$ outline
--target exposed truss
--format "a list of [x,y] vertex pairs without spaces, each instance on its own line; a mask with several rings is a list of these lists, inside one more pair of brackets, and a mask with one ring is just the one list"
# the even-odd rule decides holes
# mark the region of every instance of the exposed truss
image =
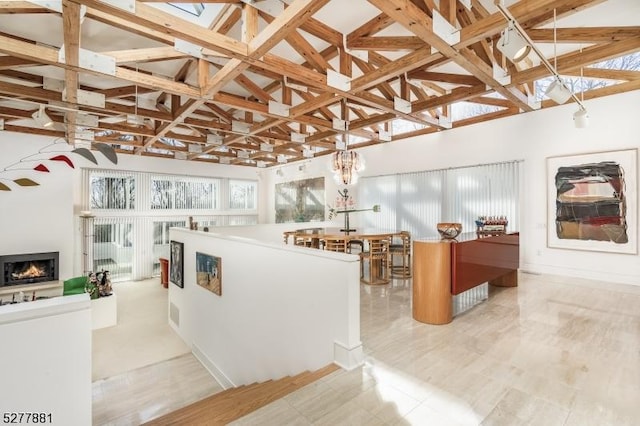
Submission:
[[[156,7],[156,1],[130,1],[136,10],[102,0],[61,0],[52,10],[30,1],[0,1],[0,105],[5,130],[65,138],[71,143],[88,139],[113,144],[119,152],[250,166],[267,166],[332,153],[338,142],[351,138],[350,147],[361,147],[400,139],[535,110],[535,82],[549,76],[549,71],[534,58],[516,65],[508,61],[493,47],[506,23],[489,1],[428,0],[289,0],[284,8],[279,0],[250,1],[201,1],[217,11],[206,27]],[[640,71],[584,67],[640,51],[640,26],[560,27],[554,32],[549,26],[555,13],[560,18],[584,13],[594,6],[606,9],[606,0],[519,0],[508,8],[538,46],[550,46],[556,39],[563,52],[553,59],[560,74],[609,81],[605,87],[596,87],[581,94],[586,99],[640,89]],[[452,122],[451,105],[462,102],[491,106],[479,114]],[[340,7],[363,11],[350,28],[332,23],[330,11],[340,14]],[[42,103],[57,126],[53,129],[39,128],[30,116]],[[542,109],[556,105],[551,100],[543,100]],[[43,23],[41,32],[31,26],[36,22]]]

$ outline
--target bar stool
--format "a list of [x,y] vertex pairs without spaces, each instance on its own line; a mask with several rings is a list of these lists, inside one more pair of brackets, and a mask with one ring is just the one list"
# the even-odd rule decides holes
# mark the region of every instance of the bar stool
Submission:
[[[403,278],[411,278],[411,237],[409,232],[405,231],[401,231],[398,237],[400,241],[394,242],[390,245],[390,249],[391,275]],[[393,260],[400,255],[401,258],[401,264],[396,265]]]
[[[389,270],[388,265],[390,264],[389,239],[386,238],[382,239],[373,239],[369,240],[369,244],[368,251],[360,252],[361,272],[361,282],[372,285],[388,284],[390,280],[389,275]],[[364,273],[364,261],[368,259],[369,269],[369,279],[367,280]]]

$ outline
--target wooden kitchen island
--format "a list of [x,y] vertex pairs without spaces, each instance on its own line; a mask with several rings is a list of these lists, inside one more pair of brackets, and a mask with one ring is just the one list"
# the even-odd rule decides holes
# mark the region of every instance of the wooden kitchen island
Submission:
[[519,233],[480,237],[473,233],[463,233],[454,240],[438,239],[416,240],[413,244],[414,261],[413,266],[413,318],[418,321],[430,324],[446,324],[451,322],[454,314],[452,301],[454,296],[471,290],[475,287],[487,282],[493,286],[512,287],[517,286],[517,271],[519,267]]

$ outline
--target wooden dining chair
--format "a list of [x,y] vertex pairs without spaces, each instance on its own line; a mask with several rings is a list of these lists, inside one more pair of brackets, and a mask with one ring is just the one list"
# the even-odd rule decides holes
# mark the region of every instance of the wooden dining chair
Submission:
[[[372,285],[388,284],[390,280],[389,273],[390,255],[389,248],[390,242],[388,238],[382,238],[378,239],[370,239],[368,242],[368,250],[360,253],[361,273],[361,282]],[[368,267],[369,271],[368,278],[365,274],[364,264],[368,260]]]
[[346,239],[334,238],[324,238],[324,246],[325,250],[338,252],[342,252],[347,253],[348,251],[348,243]]
[[[403,278],[410,278],[412,269],[411,264],[411,234],[407,231],[401,231],[392,241],[389,249],[390,253],[391,275]],[[395,261],[398,256],[400,261],[397,265]]]
[[354,253],[354,248],[357,248],[357,253],[364,251],[364,244],[363,240],[357,239],[350,239],[347,244],[348,245],[347,249],[349,253]]

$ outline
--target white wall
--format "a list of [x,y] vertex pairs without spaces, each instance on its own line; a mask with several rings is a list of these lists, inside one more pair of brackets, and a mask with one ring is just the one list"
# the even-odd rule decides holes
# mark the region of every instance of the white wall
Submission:
[[[53,150],[66,151],[70,149],[65,145],[51,146],[55,138],[0,131],[0,182],[12,187],[12,191],[0,191],[0,255],[21,253],[59,251],[60,255],[59,275],[62,280],[82,273],[81,234],[81,225],[77,216],[81,210],[81,168],[86,167],[154,172],[160,173],[223,177],[243,179],[259,179],[256,169],[248,167],[238,167],[200,162],[191,162],[122,154],[118,156],[118,164],[114,165],[96,150],[94,154],[98,162],[98,166],[75,154],[68,154],[76,168],[74,170],[63,162],[47,160],[55,155]],[[6,167],[29,156],[35,159],[44,159],[43,164],[50,169],[50,174],[31,170],[40,162],[26,162],[18,166],[29,169],[11,172],[1,171]],[[41,184],[35,187],[19,187],[6,179],[15,179],[26,176]],[[259,181],[259,197],[266,197],[265,189]],[[39,149],[50,153],[38,154]],[[259,215],[266,214],[259,211]]]
[[[0,340],[2,344],[2,379],[0,387],[0,412],[28,412],[51,413],[51,424],[48,417],[44,423],[63,426],[72,425],[90,425],[92,421],[91,342],[91,320],[90,301],[87,294],[41,300],[0,307]],[[26,418],[21,423],[27,424]]]
[[[326,222],[281,223],[283,224],[265,224],[258,226],[246,225],[248,226],[237,226],[217,227],[212,229],[211,231],[218,234],[229,235],[254,239],[265,242],[278,243],[284,242],[283,235],[284,231],[293,231],[297,229],[310,228],[322,228],[335,226],[334,222],[324,221]],[[292,238],[289,238],[288,244],[293,244]]]
[[[547,199],[546,157],[640,147],[640,121],[637,114],[640,109],[640,91],[636,91],[587,101],[586,105],[591,118],[589,128],[577,129],[573,126],[572,115],[576,108],[574,104],[555,107],[534,112],[366,148],[360,150],[366,161],[366,169],[361,175],[381,175],[524,159],[524,188],[521,206],[521,241],[522,269],[537,272],[603,280],[640,285],[640,260],[638,255],[625,255],[546,248]],[[327,176],[327,202],[333,202],[337,191],[328,169],[329,156],[324,156],[309,162],[305,177]],[[301,178],[293,164],[283,167],[284,177],[277,177],[274,171],[265,172],[264,180],[271,193],[276,183]],[[274,221],[274,199],[272,194],[268,202],[270,220]],[[357,185],[353,190],[357,198]]]
[[[61,279],[73,276],[74,254],[74,229],[72,179],[74,171],[65,163],[58,161],[48,161],[48,159],[61,153],[48,153],[38,154],[39,150],[45,149],[49,151],[66,148],[65,146],[44,148],[52,143],[53,139],[40,136],[36,136],[0,131],[0,182],[10,187],[13,191],[0,191],[0,254],[14,254],[55,251],[60,252],[59,275]],[[42,163],[49,169],[49,173],[32,171],[40,162],[24,162],[16,167],[29,169],[10,172],[1,170],[29,156],[33,159],[44,159]],[[33,187],[21,187],[5,179],[16,179],[25,177],[32,179],[41,185]],[[75,165],[85,160],[76,161],[72,158]]]
[[[179,325],[169,322],[219,381],[227,387],[278,378],[320,368],[334,362],[348,369],[356,367],[363,360],[360,338],[359,265],[357,256],[262,242],[243,238],[172,228],[171,239],[184,242],[184,289],[169,283],[169,306],[174,305],[179,309]],[[197,251],[222,258],[222,295],[218,296],[196,284],[195,260]]]

